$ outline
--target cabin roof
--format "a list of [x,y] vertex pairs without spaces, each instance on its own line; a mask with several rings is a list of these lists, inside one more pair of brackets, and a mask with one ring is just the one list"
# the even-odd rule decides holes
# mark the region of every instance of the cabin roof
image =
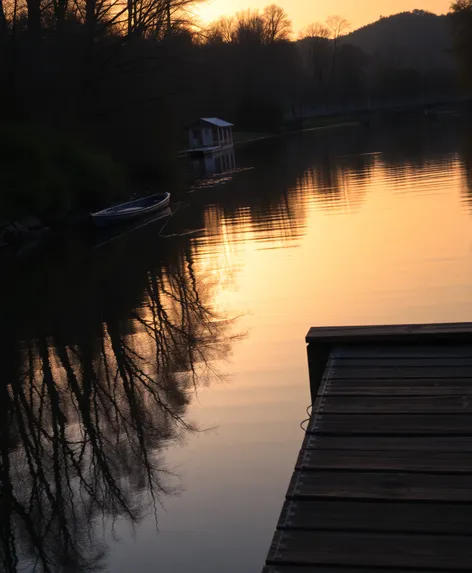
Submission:
[[212,118],[200,118],[200,122],[201,121],[208,123],[209,123],[218,127],[231,127],[234,125],[233,124],[223,120],[215,117],[210,117]]

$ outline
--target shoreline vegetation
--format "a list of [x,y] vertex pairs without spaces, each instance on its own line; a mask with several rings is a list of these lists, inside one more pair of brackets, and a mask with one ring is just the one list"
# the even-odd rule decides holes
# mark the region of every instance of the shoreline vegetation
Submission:
[[[348,127],[357,127],[362,125],[362,118],[354,119],[354,118],[344,121],[339,116],[330,121],[323,124],[319,124],[314,119],[305,121],[296,129],[289,128],[275,133],[265,132],[234,132],[233,137],[234,145],[235,147],[270,139],[295,134],[307,132],[334,129]],[[314,123],[314,125],[309,125]]]
[[92,209],[106,201],[115,199],[125,196],[125,182],[126,172],[110,155],[69,134],[54,133],[42,128],[19,124],[2,126],[0,133],[0,165],[3,182],[0,197],[0,210],[10,218],[36,216],[43,219],[47,224],[70,218],[77,211]]
[[[77,223],[86,219],[89,212],[108,204],[112,204],[129,198],[132,185],[129,173],[108,155],[78,140],[72,141],[69,136],[48,133],[36,127],[21,125],[3,127],[0,137],[0,164],[5,184],[0,195],[0,211],[4,217],[0,221],[0,249],[15,248],[22,254],[29,251],[32,245],[42,243],[51,227]],[[337,117],[318,125],[274,132],[234,132],[234,143],[237,147],[273,138],[310,131],[360,126],[360,121],[343,121]]]
[[[180,178],[177,155],[185,146],[186,126],[197,117],[218,116],[234,123],[236,146],[305,130],[331,129],[340,125],[364,123],[365,109],[386,109],[422,101],[455,101],[472,92],[472,0],[457,0],[446,17],[419,10],[390,16],[351,32],[349,21],[334,15],[324,23],[314,22],[295,35],[288,14],[276,4],[237,13],[200,27],[192,15],[198,0],[78,0],[72,2],[41,0],[0,0],[0,73],[4,79],[0,88],[0,162],[3,180],[0,189],[0,244],[7,244],[38,228],[76,221],[87,212],[124,200],[150,186],[171,185]],[[400,33],[404,51],[392,49],[391,39]]]
[[77,220],[99,205],[126,197],[126,171],[107,154],[68,134],[53,133],[46,129],[23,124],[2,126],[0,133],[0,167],[2,175],[2,184],[0,194],[0,248],[14,247],[22,250],[25,246],[42,241],[50,228]]

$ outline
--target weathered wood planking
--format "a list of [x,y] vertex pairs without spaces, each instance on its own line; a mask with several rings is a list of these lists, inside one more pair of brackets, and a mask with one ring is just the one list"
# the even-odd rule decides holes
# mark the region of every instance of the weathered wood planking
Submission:
[[396,434],[409,435],[413,434],[426,435],[470,435],[472,431],[472,415],[464,414],[367,414],[360,415],[354,414],[322,414],[318,413],[308,428],[308,433],[347,435],[364,434],[383,435]]
[[472,367],[472,356],[468,357],[443,357],[435,355],[430,356],[416,357],[371,357],[359,358],[351,357],[333,356],[336,366],[341,369],[346,368],[367,369],[391,369],[406,368],[410,367],[417,368],[434,368],[441,367],[443,368]]
[[394,345],[390,344],[378,345],[369,344],[365,345],[337,346],[332,351],[332,356],[336,358],[360,361],[376,359],[410,359],[414,358],[421,359],[441,359],[457,358],[468,359],[472,358],[472,341],[468,344],[428,345]]
[[471,538],[467,536],[405,534],[391,533],[340,531],[313,531],[278,530],[275,534],[266,564],[278,561],[283,561],[288,564],[310,565],[315,563],[322,565],[339,565],[372,567],[387,566],[394,568],[432,568],[449,571],[454,570],[466,571],[472,568]]
[[461,344],[472,340],[472,323],[441,323],[437,324],[380,325],[364,326],[332,327],[312,327],[305,338],[307,343],[339,345],[372,343],[378,345],[379,343],[400,344],[404,345],[418,342],[423,345],[435,343],[448,343]]
[[413,379],[406,378],[402,379],[370,379],[346,380],[342,379],[330,380],[329,385],[329,396],[348,396],[352,395],[363,396],[458,396],[472,395],[472,380],[466,379]]
[[[392,568],[379,568],[348,567],[328,566],[330,567],[319,565],[306,566],[276,565],[264,567],[262,573],[392,573]],[[417,569],[403,568],[401,573],[437,573],[437,569]]]
[[410,367],[395,367],[391,366],[382,368],[356,368],[352,367],[346,368],[338,366],[336,361],[332,368],[331,375],[332,379],[361,380],[376,379],[374,380],[389,379],[402,379],[406,378],[413,379],[447,379],[451,380],[460,379],[467,379],[472,385],[472,366],[466,367],[435,366],[421,365]]
[[472,535],[472,505],[463,505],[443,503],[424,504],[419,502],[401,503],[394,501],[352,501],[324,500],[305,501],[289,500],[285,502],[277,527],[281,529],[324,530],[341,530],[409,533],[435,533],[465,535]]
[[366,451],[370,450],[391,451],[414,451],[453,452],[472,453],[472,436],[394,436],[339,436],[307,434],[302,446],[302,450],[308,449],[349,450],[357,450]]
[[456,414],[460,413],[467,414],[472,414],[472,395],[458,395],[454,396],[446,395],[444,396],[364,396],[360,397],[356,396],[345,397],[341,396],[325,396],[316,400],[315,409],[321,411],[325,414],[393,414],[397,413],[402,414]]
[[287,499],[320,499],[325,498],[349,500],[356,499],[367,499],[413,501],[430,501],[462,503],[472,503],[472,476],[468,474],[437,474],[367,471],[334,471],[295,471],[292,477],[287,494]]
[[375,573],[400,572],[421,573],[466,571],[472,569],[472,323],[457,324],[409,325],[311,329],[308,335],[313,410],[263,573]]
[[472,456],[463,452],[407,451],[398,450],[394,451],[370,450],[345,450],[340,455],[340,450],[302,450],[296,463],[296,469],[315,470],[337,469],[342,470],[396,471],[409,472],[426,472],[459,473],[472,474]]

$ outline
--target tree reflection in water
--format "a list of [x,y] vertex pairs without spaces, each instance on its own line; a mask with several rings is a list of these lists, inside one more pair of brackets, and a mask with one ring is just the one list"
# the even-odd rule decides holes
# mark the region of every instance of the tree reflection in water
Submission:
[[66,571],[93,571],[103,569],[106,547],[97,540],[97,524],[123,516],[136,524],[150,508],[156,515],[160,496],[175,492],[175,483],[159,455],[163,448],[198,430],[186,417],[186,409],[196,388],[206,377],[218,375],[213,362],[228,355],[233,338],[228,334],[230,323],[210,311],[209,292],[196,280],[190,260],[184,261],[171,272],[148,271],[141,306],[126,315],[105,311],[105,316],[85,316],[73,327],[62,319],[48,335],[41,333],[10,354],[7,383],[0,388],[0,476],[2,491],[0,506],[0,558],[3,571],[10,573],[22,570],[51,572]]
[[465,178],[464,193],[464,200],[469,207],[472,208],[472,127],[469,122],[464,129],[463,133],[462,158],[464,165],[464,174]]

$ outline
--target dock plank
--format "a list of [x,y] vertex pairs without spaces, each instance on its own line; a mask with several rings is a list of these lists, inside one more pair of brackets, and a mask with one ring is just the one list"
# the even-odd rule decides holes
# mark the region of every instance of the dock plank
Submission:
[[407,367],[388,366],[381,368],[344,367],[335,363],[332,367],[330,374],[333,379],[341,378],[348,380],[355,380],[359,379],[364,380],[372,379],[376,380],[387,379],[401,379],[405,378],[416,379],[446,379],[450,380],[459,379],[467,379],[472,385],[472,366],[436,366],[438,367],[430,366],[428,361],[428,365],[423,366]]
[[390,567],[431,568],[449,571],[453,569],[468,571],[472,568],[472,552],[470,548],[471,538],[466,536],[416,535],[346,532],[333,532],[317,531],[315,536],[311,532],[284,530],[276,532],[267,560],[268,564],[282,561],[288,564],[298,564],[343,565],[373,567],[383,566],[388,563]]
[[307,434],[301,449],[355,450],[367,450],[396,451],[400,450],[413,451],[455,452],[472,453],[472,436],[382,436],[340,436]]
[[356,397],[358,396],[344,397],[332,396],[328,395],[315,401],[315,410],[319,410],[325,414],[331,413],[338,414],[350,413],[361,414],[375,413],[386,414],[428,413],[449,414],[463,413],[472,414],[472,395],[442,396],[412,396],[406,397],[398,396]]
[[346,326],[324,327],[311,327],[306,337],[306,342],[316,344],[326,343],[342,345],[351,344],[385,343],[394,344],[413,344],[417,342],[422,344],[471,342],[472,323],[438,323],[436,324],[414,324],[392,325]]
[[400,503],[396,501],[350,501],[327,500],[305,501],[290,500],[285,502],[277,527],[282,529],[364,531],[409,533],[432,533],[466,535],[472,535],[472,505],[463,506],[458,504],[436,503]]
[[462,414],[409,414],[399,415],[365,414],[361,415],[353,414],[328,414],[318,413],[308,427],[307,433],[334,434],[344,434],[348,435],[361,434],[375,434],[379,435],[396,434],[409,435],[413,434],[454,435],[472,435],[472,415]]
[[435,368],[439,367],[444,368],[468,368],[472,367],[472,356],[468,357],[444,357],[438,356],[432,353],[430,356],[421,358],[417,357],[385,357],[381,358],[377,357],[371,357],[359,358],[336,356],[333,361],[337,368],[377,369],[392,368]]
[[[262,573],[391,573],[396,570],[388,567],[383,568],[361,567],[347,567],[315,565],[307,566],[295,566],[281,564],[283,565],[272,565],[264,567]],[[402,567],[402,573],[437,573],[437,569],[412,569]],[[450,569],[451,573],[458,570]]]
[[302,450],[296,464],[296,469],[314,470],[337,469],[350,470],[420,472],[434,472],[471,474],[472,483],[472,457],[461,452],[411,451],[353,450]]
[[470,344],[436,345],[374,345],[376,344],[361,345],[337,346],[333,348],[332,353],[333,358],[346,359],[361,361],[368,359],[418,359],[425,358],[429,359],[450,358],[472,358],[472,341]]
[[304,471],[296,470],[292,476],[287,495],[287,499],[295,499],[332,498],[349,500],[356,499],[365,499],[415,501],[427,501],[450,502],[467,504],[472,502],[471,476],[462,474],[433,474],[369,471]]
[[405,378],[403,379],[361,379],[354,380],[338,379],[330,379],[327,386],[328,390],[327,395],[334,396],[422,396],[467,396],[472,395],[472,380],[464,379],[415,379]]

